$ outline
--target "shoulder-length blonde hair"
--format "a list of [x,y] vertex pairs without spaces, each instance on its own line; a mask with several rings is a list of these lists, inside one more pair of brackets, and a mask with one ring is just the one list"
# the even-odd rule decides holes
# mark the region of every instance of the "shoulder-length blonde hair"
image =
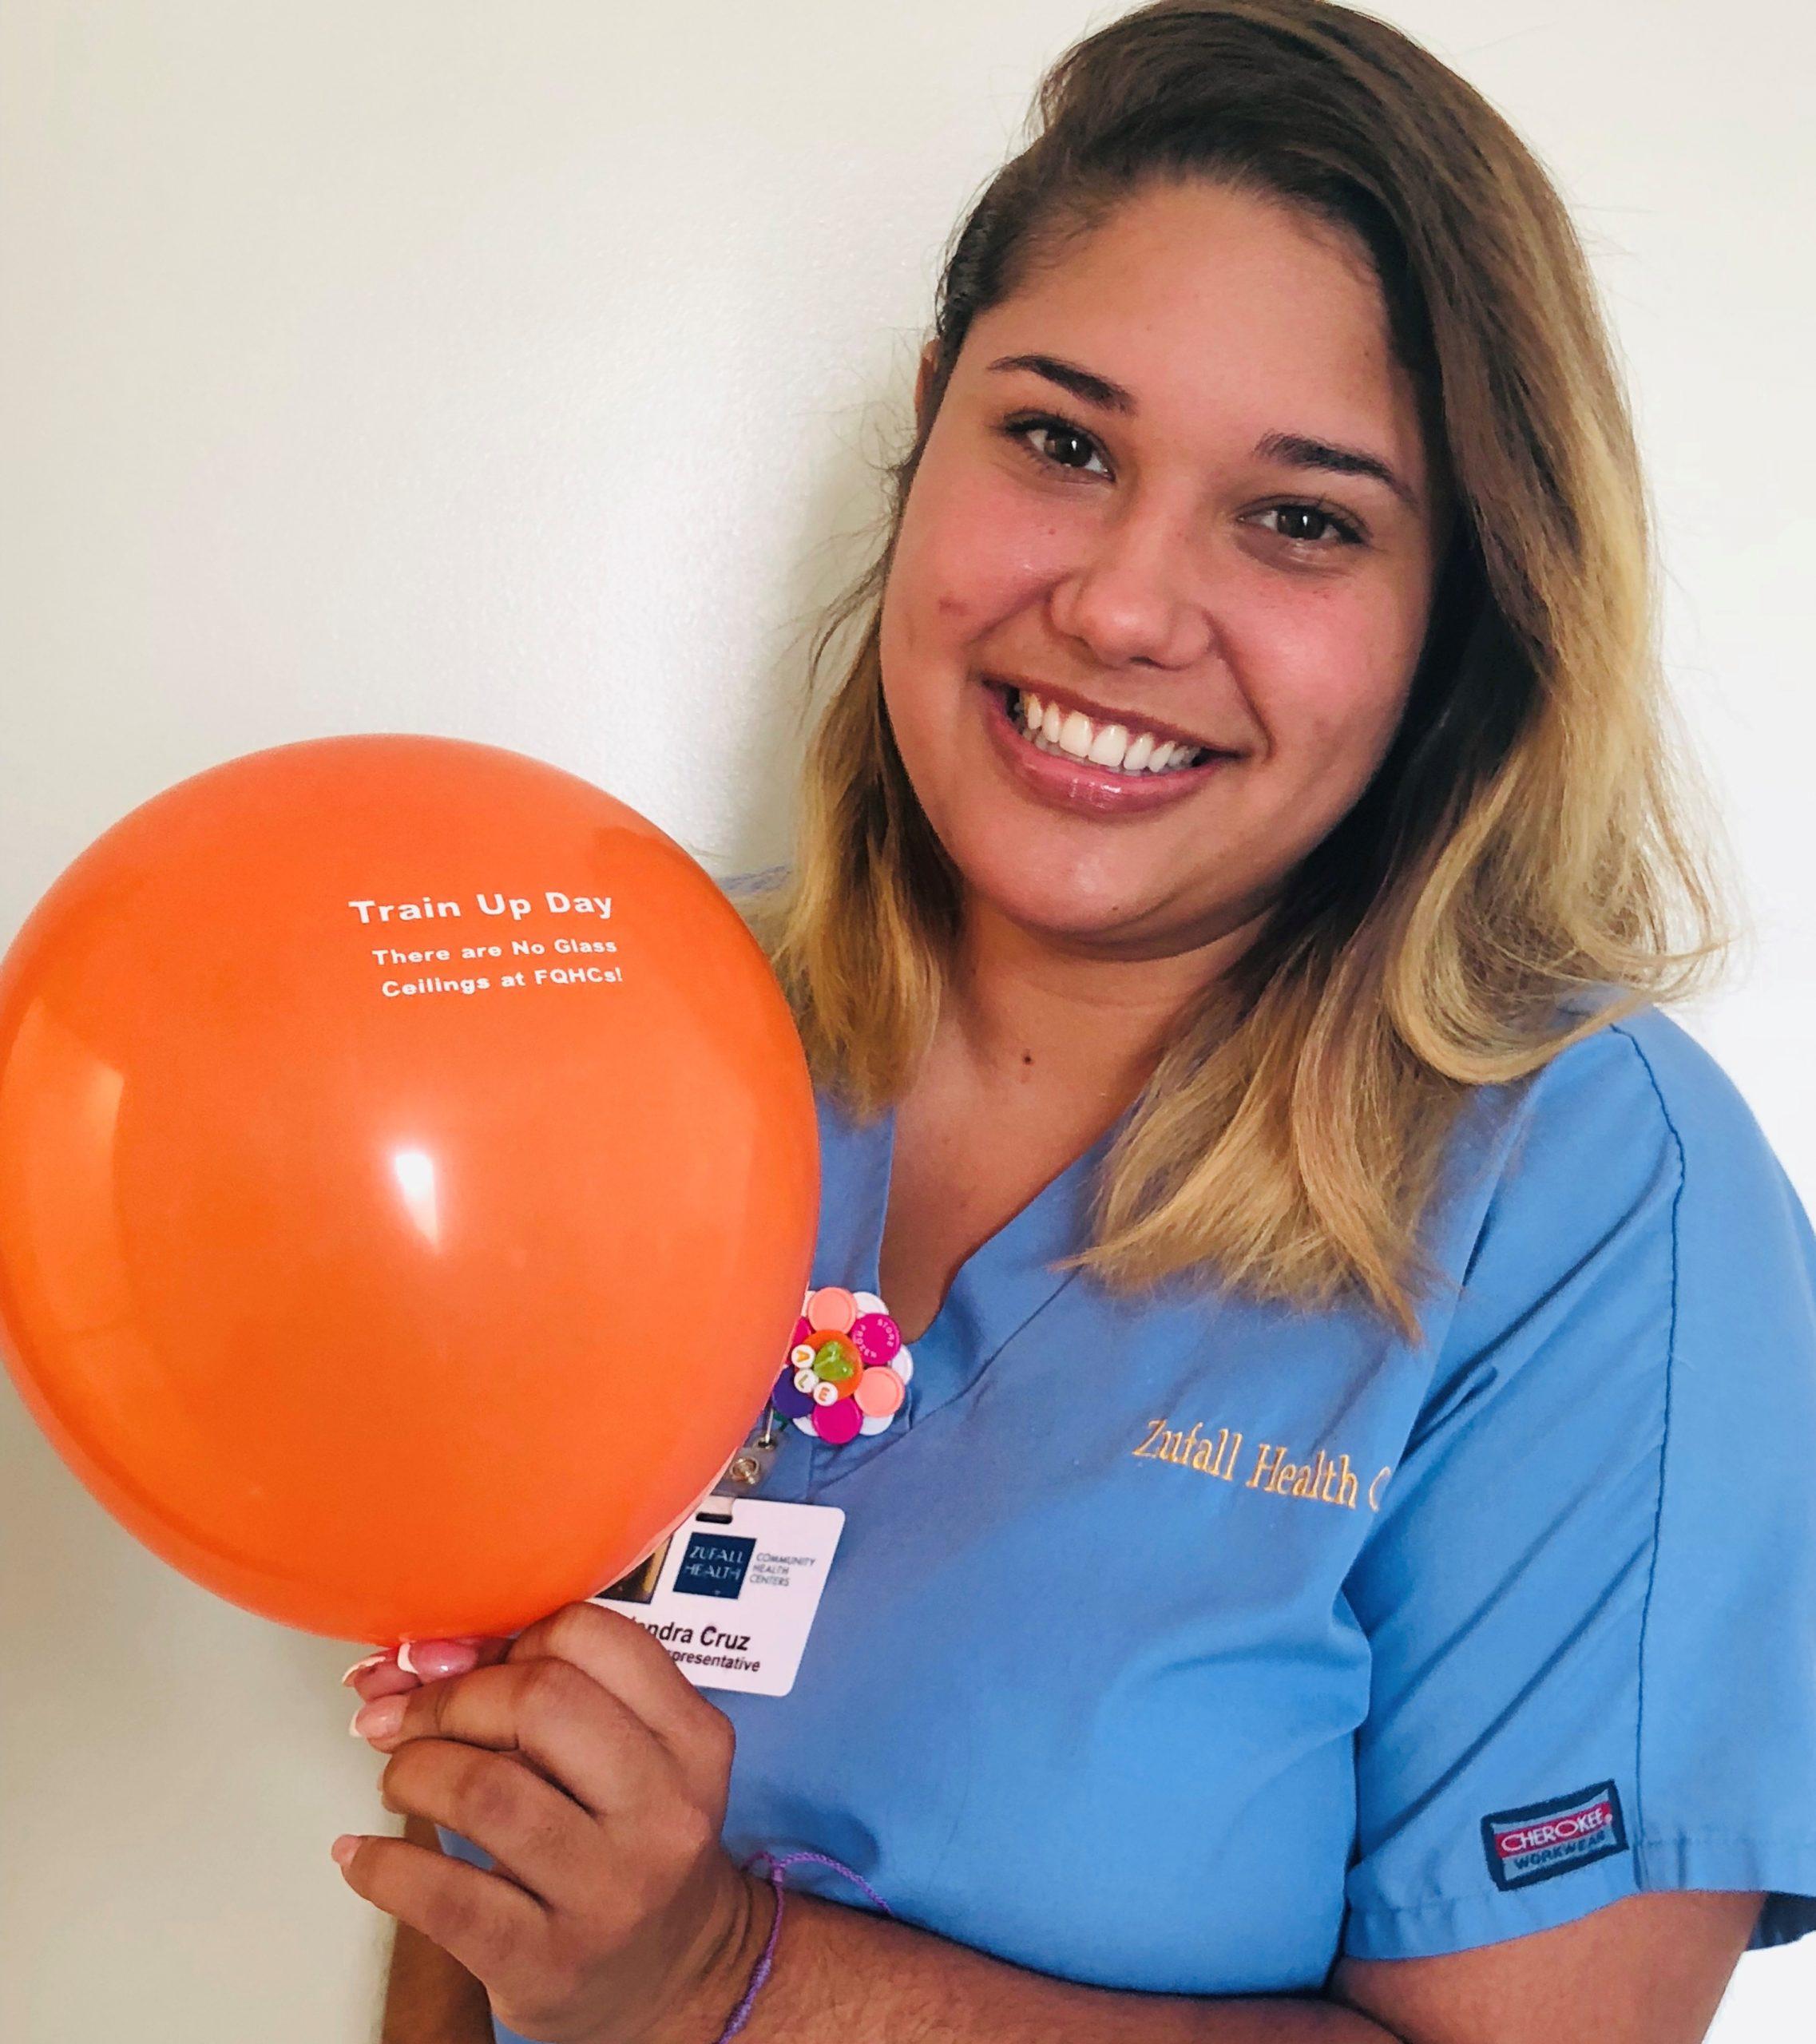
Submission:
[[1290,876],[1260,937],[1186,1012],[1108,1153],[1094,1193],[1091,1247],[1066,1260],[1126,1293],[1194,1267],[1254,1296],[1314,1307],[1358,1297],[1416,1339],[1415,1296],[1434,1279],[1418,1235],[1456,1111],[1470,1087],[1522,1077],[1590,1032],[1647,1004],[1701,992],[1728,944],[1720,869],[1691,838],[1687,819],[1716,823],[1681,746],[1667,746],[1648,511],[1632,425],[1584,256],[1560,196],[1505,121],[1464,80],[1382,21],[1320,0],[1159,0],[1083,38],[1039,84],[1034,139],[993,176],[953,239],[938,288],[926,405],[907,453],[884,471],[890,503],[881,552],[824,616],[808,658],[807,703],[834,637],[855,618],[862,633],[807,747],[791,862],[739,904],[790,1000],[815,1077],[862,1120],[901,1095],[933,1029],[959,923],[960,878],[922,811],[892,739],[880,682],[878,615],[918,458],[970,323],[1148,180],[1197,176],[1287,201],[1362,237],[1379,275],[1395,347],[1421,393],[1460,509],[1405,717],[1377,775],[1350,811]]

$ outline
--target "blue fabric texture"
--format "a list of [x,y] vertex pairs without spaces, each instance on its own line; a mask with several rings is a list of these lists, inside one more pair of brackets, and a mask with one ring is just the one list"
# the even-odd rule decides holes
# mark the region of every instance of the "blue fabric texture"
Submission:
[[[795,1686],[784,1698],[712,1693],[738,1732],[725,1841],[736,1856],[812,1849],[856,1868],[902,1920],[1055,1976],[1112,1987],[1207,1995],[1320,1992],[1337,1958],[1441,1955],[1547,1929],[1637,1892],[1695,1888],[1763,1891],[1755,1949],[1816,1929],[1816,1248],[1806,1212],[1743,1097],[1707,1051],[1655,1008],[1599,1028],[1524,1081],[1476,1089],[1456,1126],[1424,1238],[1451,1281],[1410,1342],[1357,1309],[1297,1312],[1181,1278],[1132,1301],[1049,1262],[1087,1242],[1088,1193],[1112,1127],[962,1266],[914,1357],[908,1404],[888,1431],[833,1448],[790,1427],[763,1494],[842,1506],[845,1531]],[[823,1201],[812,1281],[876,1291],[894,1117],[857,1126],[819,1097]],[[831,1874],[798,1885],[851,1906],[851,1889]],[[490,1856],[445,1828],[443,1847],[483,1868]]]

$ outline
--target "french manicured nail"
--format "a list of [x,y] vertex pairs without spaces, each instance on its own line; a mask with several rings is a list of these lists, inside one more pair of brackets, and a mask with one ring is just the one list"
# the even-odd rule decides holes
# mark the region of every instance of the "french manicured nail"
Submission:
[[381,1650],[353,1664],[341,1678],[342,1686],[350,1686],[361,1673],[376,1666],[391,1658],[391,1650]]
[[362,1840],[358,1835],[342,1835],[335,1839],[331,1848],[331,1853],[336,1863],[344,1868],[356,1852]]
[[350,1734],[371,1741],[388,1737],[397,1731],[405,1714],[406,1700],[400,1697],[387,1697],[367,1704],[355,1713],[349,1727]]
[[478,1666],[478,1648],[458,1640],[416,1642],[408,1649],[409,1658],[406,1662],[403,1649],[399,1651],[399,1666],[406,1667],[408,1671],[426,1678],[436,1679],[466,1672]]

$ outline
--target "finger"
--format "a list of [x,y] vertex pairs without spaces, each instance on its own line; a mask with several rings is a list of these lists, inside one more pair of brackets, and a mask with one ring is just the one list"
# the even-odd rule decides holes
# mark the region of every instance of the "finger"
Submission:
[[422,1686],[420,1678],[400,1670],[392,1661],[384,1661],[363,1672],[350,1672],[350,1684],[364,1703],[385,1696],[402,1693]]
[[374,1904],[442,1948],[490,1989],[509,1999],[510,1970],[532,1963],[548,1939],[548,1914],[538,1899],[506,1877],[401,1839],[363,1836],[341,1871],[349,1887]]
[[349,1666],[341,1678],[343,1685],[354,1687],[365,1701],[402,1691],[421,1682],[464,1672],[476,1666],[498,1662],[508,1655],[511,1636],[458,1636],[450,1638],[425,1639],[376,1650]]
[[719,1765],[719,1745],[725,1719],[683,1675],[668,1650],[633,1619],[589,1602],[570,1602],[524,1630],[511,1645],[509,1658],[513,1664],[533,1657],[553,1657],[569,1662],[627,1706],[668,1749],[691,1783],[699,1788]]
[[474,1637],[458,1637],[449,1638],[426,1638],[402,1643],[396,1650],[396,1666],[422,1680],[434,1679],[465,1672],[487,1660],[501,1660],[508,1649],[508,1642],[492,1642]]
[[379,1779],[380,1800],[387,1809],[416,1816],[460,1835],[489,1853],[498,1870],[550,1910],[583,1913],[597,1906],[606,1877],[605,1834],[594,1819],[560,1788],[517,1759],[455,1739],[414,1740],[392,1756]]
[[395,1753],[414,1740],[451,1740],[519,1758],[590,1816],[628,1822],[671,1812],[680,1794],[679,1769],[667,1748],[622,1701],[566,1660],[551,1657],[488,1668],[424,1686],[391,1702],[398,1713],[395,1730],[369,1738],[377,1750]]
[[428,1679],[465,1671],[477,1665],[490,1665],[506,1658],[513,1636],[464,1635],[422,1638],[402,1643],[396,1650],[397,1664],[409,1672]]

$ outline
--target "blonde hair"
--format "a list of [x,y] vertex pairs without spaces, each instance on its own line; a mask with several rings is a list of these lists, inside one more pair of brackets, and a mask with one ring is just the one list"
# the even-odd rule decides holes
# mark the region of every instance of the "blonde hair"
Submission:
[[1082,38],[1040,82],[1035,137],[990,180],[951,243],[937,292],[928,400],[910,450],[884,472],[890,500],[882,550],[824,616],[808,659],[809,701],[834,638],[855,619],[862,633],[804,755],[791,861],[739,902],[791,1002],[814,1076],[862,1121],[901,1095],[933,1032],[960,922],[961,879],[925,817],[894,743],[881,691],[878,618],[909,488],[969,323],[1147,182],[1195,176],[1283,200],[1361,236],[1376,264],[1396,350],[1418,386],[1459,509],[1404,719],[1378,775],[1350,812],[1298,867],[1248,952],[1185,1012],[1102,1166],[1092,1203],[1091,1246],[1066,1260],[1125,1293],[1195,1268],[1255,1297],[1314,1308],[1355,1297],[1416,1338],[1415,1298],[1435,1279],[1418,1238],[1455,1115],[1471,1087],[1521,1078],[1594,1030],[1647,1004],[1702,992],[1729,944],[1719,867],[1688,828],[1716,822],[1679,739],[1658,662],[1650,513],[1628,413],[1584,253],[1558,193],[1507,123],[1473,88],[1395,28],[1322,0],[1160,0]]

